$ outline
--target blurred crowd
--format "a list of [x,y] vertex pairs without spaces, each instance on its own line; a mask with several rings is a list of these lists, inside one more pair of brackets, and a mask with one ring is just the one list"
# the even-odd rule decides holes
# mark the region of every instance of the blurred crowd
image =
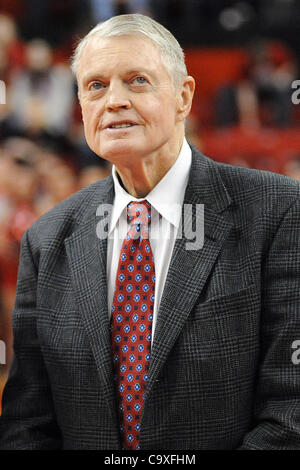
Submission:
[[[45,212],[81,188],[107,176],[110,172],[110,166],[89,150],[85,142],[76,95],[76,85],[66,60],[55,61],[53,48],[43,39],[36,38],[26,42],[19,39],[15,21],[5,14],[0,14],[0,78],[5,84],[5,103],[0,104],[0,310],[0,337],[7,344],[6,361],[8,365],[11,357],[11,311],[14,303],[20,242],[24,230]],[[6,377],[7,367],[0,366],[0,375]]]
[[[5,85],[5,104],[0,100],[0,338],[7,343],[7,365],[11,356],[11,315],[15,294],[20,241],[25,229],[44,213],[79,189],[108,175],[111,170],[110,166],[90,150],[85,141],[75,80],[67,64],[75,37],[83,35],[94,24],[116,14],[139,12],[150,15],[160,20],[158,10],[162,11],[160,2],[147,0],[46,0],[8,1],[0,0],[0,79]],[[265,122],[276,128],[284,129],[295,125],[290,96],[290,82],[298,77],[297,62],[289,49],[281,45],[272,49],[268,43],[257,42],[249,48],[249,59],[239,79],[223,83],[214,96],[214,115],[213,124],[219,129],[237,126],[256,129]],[[198,113],[193,113],[187,122],[187,137],[204,151],[202,129],[206,123],[196,118]],[[300,145],[298,155],[286,164],[285,173],[300,180]],[[0,367],[0,379],[5,380],[8,367]],[[248,165],[242,159],[234,163]],[[216,3],[203,1],[202,6]],[[164,7],[168,3],[174,8],[175,2],[165,2]]]

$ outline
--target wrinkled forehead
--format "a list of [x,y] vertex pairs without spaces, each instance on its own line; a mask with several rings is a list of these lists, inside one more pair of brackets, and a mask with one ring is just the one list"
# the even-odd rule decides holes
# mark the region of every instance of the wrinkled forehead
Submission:
[[136,34],[132,35],[113,36],[105,37],[91,36],[85,46],[80,58],[77,77],[80,83],[86,75],[94,72],[104,72],[108,74],[112,71],[126,71],[126,69],[137,70],[141,69],[156,74],[167,74],[169,79],[170,76],[164,62],[160,49],[152,40],[141,34]]
[[114,41],[120,41],[124,43],[128,42],[130,43],[135,41],[141,44],[144,42],[158,51],[161,52],[160,48],[156,42],[145,34],[141,32],[133,32],[129,34],[122,33],[118,34],[103,35],[102,36],[96,33],[86,37],[86,44],[92,43],[96,44],[102,41],[102,43]]
[[163,63],[162,52],[157,44],[151,39],[141,33],[135,33],[128,35],[117,35],[100,37],[96,35],[89,37],[81,53],[79,64],[79,69],[82,62],[89,62],[91,59],[103,56],[106,60],[110,59],[110,54],[112,59],[116,57],[130,61],[130,59],[136,59],[140,58],[142,60],[144,57],[148,60],[155,60]]

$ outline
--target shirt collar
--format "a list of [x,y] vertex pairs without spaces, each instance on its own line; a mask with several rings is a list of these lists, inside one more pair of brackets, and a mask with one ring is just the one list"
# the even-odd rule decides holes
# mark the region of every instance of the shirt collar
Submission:
[[174,164],[154,188],[150,191],[146,197],[138,199],[130,195],[121,185],[118,178],[115,166],[114,164],[112,168],[112,174],[115,192],[115,196],[110,225],[109,234],[113,231],[123,211],[131,201],[141,201],[146,199],[158,213],[177,228],[179,226],[181,215],[181,208],[183,203],[185,191],[188,181],[191,164],[192,156],[191,150],[185,138],[184,138],[181,150]]

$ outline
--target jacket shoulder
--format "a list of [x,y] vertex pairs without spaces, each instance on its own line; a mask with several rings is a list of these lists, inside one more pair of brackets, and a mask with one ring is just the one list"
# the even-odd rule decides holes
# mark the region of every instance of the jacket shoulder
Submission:
[[202,154],[199,150],[192,146],[193,152],[196,158],[204,159],[211,172],[217,172],[233,200],[255,199],[263,201],[264,199],[271,200],[283,199],[292,201],[300,197],[300,182],[287,176],[269,171],[261,170],[238,166],[216,161],[209,157]]
[[292,199],[300,196],[300,183],[295,179],[274,172],[230,165],[223,163],[217,163],[218,169],[226,186],[233,189],[261,194],[262,197],[269,197],[273,198],[279,197],[290,198]]

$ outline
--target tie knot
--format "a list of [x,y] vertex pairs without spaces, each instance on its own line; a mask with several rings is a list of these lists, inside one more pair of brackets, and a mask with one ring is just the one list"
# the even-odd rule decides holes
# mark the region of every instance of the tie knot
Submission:
[[145,200],[140,202],[134,201],[130,202],[127,207],[127,214],[129,223],[132,228],[136,239],[136,236],[142,236],[142,238],[148,238],[148,230],[151,220],[151,204]]

